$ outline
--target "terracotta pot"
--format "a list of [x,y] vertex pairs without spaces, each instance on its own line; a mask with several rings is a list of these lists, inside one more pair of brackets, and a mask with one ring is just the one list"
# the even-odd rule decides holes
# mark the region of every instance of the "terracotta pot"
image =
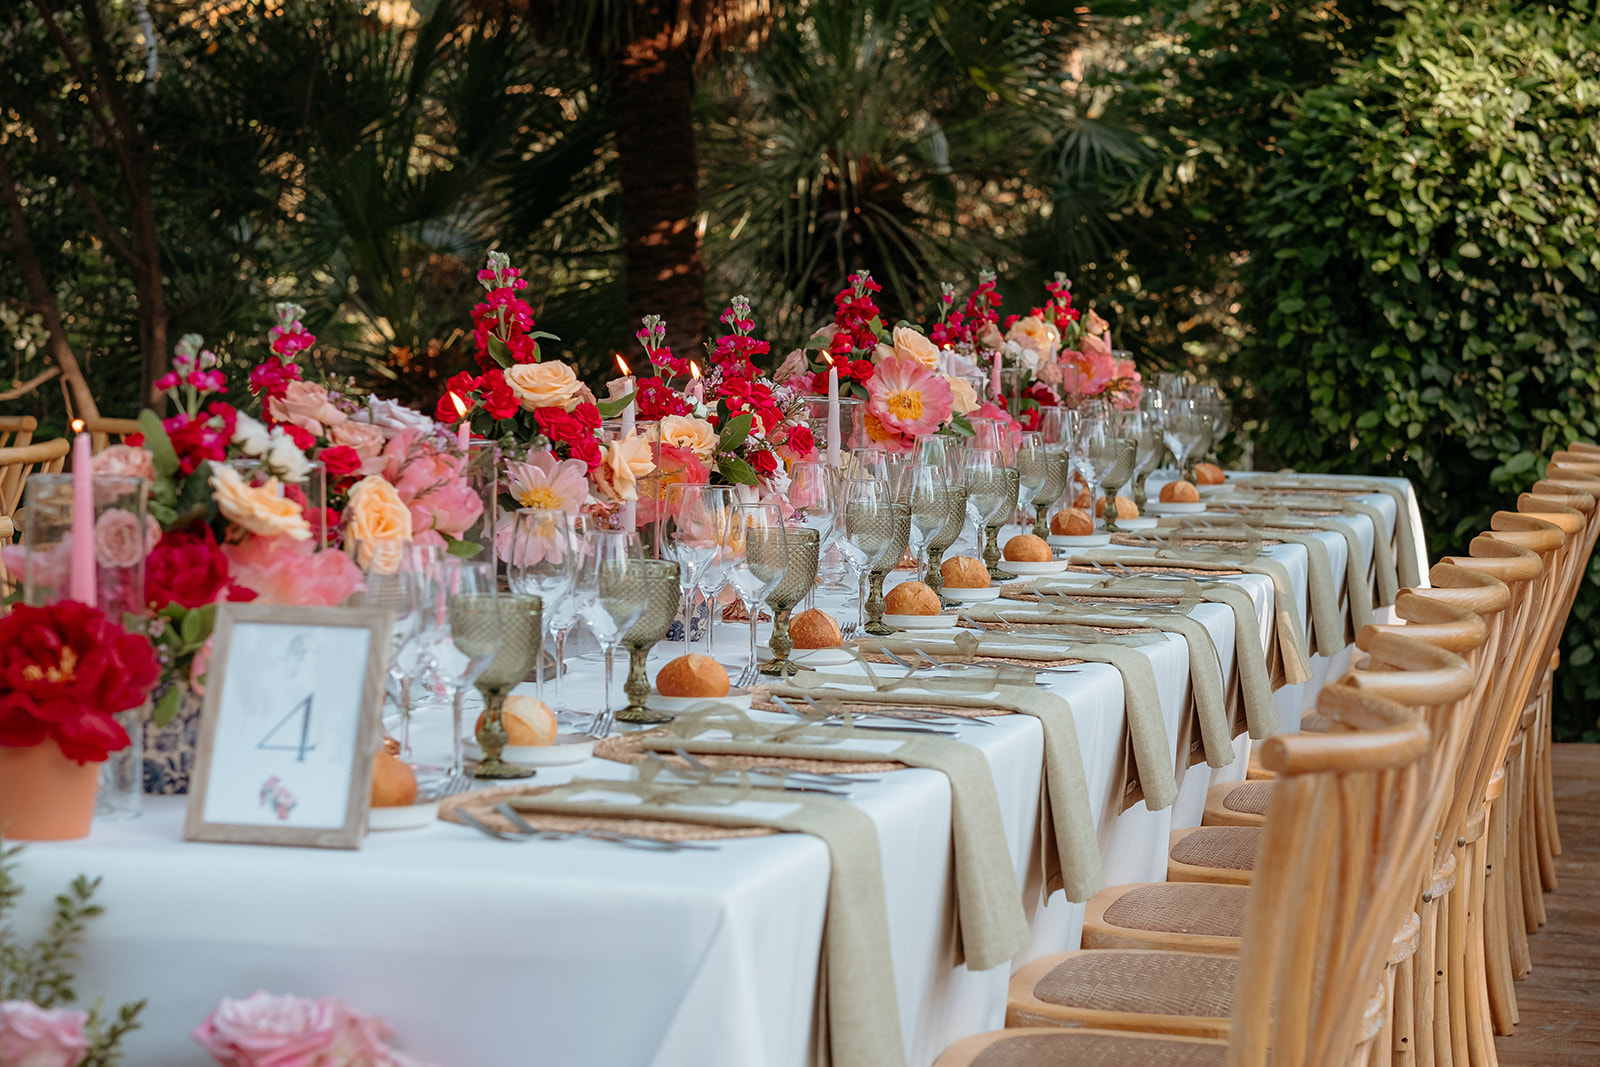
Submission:
[[101,766],[99,762],[79,763],[65,757],[53,738],[38,745],[18,748],[0,746],[0,832],[9,840],[43,841],[82,838],[89,834]]

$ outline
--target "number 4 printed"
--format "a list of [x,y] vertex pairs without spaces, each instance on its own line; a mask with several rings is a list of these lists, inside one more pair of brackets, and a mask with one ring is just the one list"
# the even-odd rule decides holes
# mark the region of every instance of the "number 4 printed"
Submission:
[[[315,744],[308,743],[313,711],[314,694],[308,694],[274,725],[258,743],[257,748],[261,750],[295,751],[297,762],[304,762],[306,753],[315,750]],[[299,744],[272,743],[276,735],[296,717],[300,716]]]

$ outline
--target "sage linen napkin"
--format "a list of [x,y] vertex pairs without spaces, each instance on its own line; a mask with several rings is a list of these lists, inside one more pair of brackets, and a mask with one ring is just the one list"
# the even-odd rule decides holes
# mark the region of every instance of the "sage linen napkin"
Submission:
[[[958,961],[979,972],[1006,962],[1028,945],[1030,934],[1007,847],[1000,810],[987,760],[977,748],[954,739],[877,730],[850,725],[834,728],[804,723],[776,725],[725,712],[677,717],[664,735],[643,740],[645,749],[669,752],[678,748],[697,755],[778,755],[799,758],[877,762],[891,760],[944,773],[950,782],[952,798],[952,836],[955,870]],[[778,696],[787,687],[773,687]]]
[[773,694],[787,698],[830,696],[843,703],[856,703],[868,698],[860,689],[864,682],[876,690],[871,699],[902,706],[937,708],[1004,708],[1039,719],[1043,731],[1045,760],[1042,778],[1038,826],[1046,896],[1061,888],[1071,902],[1085,902],[1104,887],[1105,880],[1088,794],[1080,745],[1070,703],[1061,696],[1035,688],[1031,681],[1013,686],[1002,681],[1010,670],[975,669],[958,677],[907,676],[898,678],[883,678],[867,664],[868,678],[807,672],[772,687]]
[[[713,786],[668,787],[652,783],[577,779],[556,789],[507,801],[520,811],[658,819],[726,826],[765,826],[820,837],[830,850],[831,870],[821,958],[821,979],[817,1002],[817,1067],[882,1067],[906,1063],[888,932],[888,921],[878,836],[872,818],[843,800],[816,794],[782,793],[782,804],[792,809],[783,814],[765,816],[727,809],[756,797],[769,804],[774,793]],[[614,793],[616,803],[592,797]]]
[[1190,596],[1230,607],[1235,623],[1235,668],[1233,672],[1251,738],[1262,739],[1277,732],[1276,706],[1273,699],[1272,660],[1262,644],[1258,614],[1249,592],[1235,583],[1225,580],[1203,581],[1185,577],[1158,578],[1138,575],[1109,579],[1090,586],[1051,584],[1050,579],[1040,579],[1012,598],[1038,600],[1043,597],[1084,598],[1103,601],[1169,599],[1176,603]]
[[1416,587],[1423,583],[1418,561],[1418,548],[1410,521],[1410,508],[1405,492],[1399,487],[1381,480],[1329,475],[1302,475],[1291,472],[1283,475],[1271,475],[1239,480],[1239,485],[1254,490],[1293,490],[1350,493],[1381,493],[1391,498],[1396,505],[1395,534],[1398,575],[1403,587]]
[[1260,574],[1269,578],[1273,584],[1277,642],[1284,683],[1297,684],[1310,679],[1309,650],[1297,607],[1293,584],[1285,567],[1276,561],[1264,558],[1247,561],[1210,558],[1195,552],[1180,552],[1169,549],[1137,554],[1124,548],[1087,550],[1072,557],[1071,563],[1120,565],[1128,567],[1154,566],[1194,572],[1217,571],[1237,571]]
[[[1340,519],[1358,515],[1366,518],[1374,531],[1372,569],[1376,578],[1378,606],[1391,606],[1397,597],[1399,587],[1392,541],[1383,512],[1372,504],[1338,495],[1318,496],[1310,494],[1275,494],[1262,490],[1254,492],[1235,492],[1208,498],[1208,507],[1222,510],[1236,517],[1243,510],[1250,517],[1286,513],[1303,522],[1346,535],[1352,561],[1361,559],[1359,535]],[[1349,576],[1352,583],[1358,578],[1363,588],[1370,585],[1365,571]],[[1180,521],[1169,518],[1162,522],[1182,525]]]
[[1224,767],[1234,762],[1220,659],[1210,634],[1203,623],[1187,614],[1199,597],[1194,597],[1170,608],[1151,606],[1106,610],[1078,604],[1064,597],[1041,597],[1036,608],[1019,608],[990,603],[963,607],[962,617],[981,623],[997,622],[1022,629],[1068,627],[1145,627],[1182,636],[1187,642],[1191,698],[1201,737],[1205,762],[1212,767]]
[[1347,645],[1344,621],[1340,611],[1327,546],[1315,536],[1274,529],[1267,534],[1252,525],[1234,525],[1193,526],[1162,532],[1172,551],[1183,553],[1192,542],[1236,541],[1243,543],[1258,559],[1261,542],[1268,539],[1299,545],[1306,549],[1308,561],[1307,574],[1311,627],[1307,636],[1309,648],[1330,658]]
[[1137,777],[1126,781],[1122,800],[1125,808],[1142,797],[1152,811],[1165,809],[1177,798],[1171,741],[1168,737],[1152,663],[1134,644],[1150,642],[1151,638],[1114,638],[1086,628],[1088,633],[1072,640],[1049,636],[985,633],[967,633],[954,636],[910,635],[858,639],[857,645],[862,651],[887,650],[906,657],[925,650],[929,655],[971,658],[976,655],[1046,661],[1068,657],[1113,665],[1122,676],[1129,744],[1134,756],[1133,770]]

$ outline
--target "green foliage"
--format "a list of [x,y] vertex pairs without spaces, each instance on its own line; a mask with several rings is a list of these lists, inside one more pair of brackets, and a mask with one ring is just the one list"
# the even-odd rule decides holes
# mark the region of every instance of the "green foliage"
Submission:
[[[1572,439],[1596,437],[1600,379],[1600,27],[1571,13],[1498,1],[1449,0],[1412,10],[1387,46],[1303,98],[1249,214],[1254,251],[1243,279],[1244,316],[1255,330],[1243,353],[1246,372],[1270,403],[1257,443],[1273,462],[1334,471],[1381,471],[1411,477],[1428,512],[1434,552],[1455,548],[1539,476],[1539,459]],[[1600,639],[1593,578],[1567,639],[1569,662],[1587,662]],[[1600,683],[1568,674],[1567,695],[1600,699]],[[1592,724],[1593,708],[1574,714]]]
[[[20,902],[24,890],[16,878],[20,846],[7,847],[0,839],[0,1001],[27,1000],[47,1009],[70,1006],[77,1000],[72,966],[79,962],[78,950],[89,921],[103,914],[103,909],[91,900],[101,880],[77,876],[66,893],[56,896],[54,916],[46,932],[33,944],[24,944],[6,919]],[[143,1000],[120,1006],[114,1018],[106,1019],[99,1001],[90,1009],[86,1029],[91,1049],[82,1067],[111,1067],[121,1061],[120,1042],[125,1035],[138,1027],[137,1019],[145,1004]]]

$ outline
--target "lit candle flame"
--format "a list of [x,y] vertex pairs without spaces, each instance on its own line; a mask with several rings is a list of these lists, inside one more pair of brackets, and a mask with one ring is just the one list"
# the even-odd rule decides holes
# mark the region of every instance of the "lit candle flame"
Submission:
[[459,395],[452,391],[448,394],[457,410],[459,417],[465,417],[467,413],[467,407]]
[[71,425],[71,427],[74,433],[82,433],[86,424],[82,419],[73,419]]
[[830,367],[834,366],[834,361],[830,353],[824,350],[821,354],[823,358]]
[[616,362],[623,376],[631,376],[631,372],[629,366],[621,355],[617,354],[615,357]]
[[701,374],[697,364],[691,359],[689,366],[692,379],[699,379]]

